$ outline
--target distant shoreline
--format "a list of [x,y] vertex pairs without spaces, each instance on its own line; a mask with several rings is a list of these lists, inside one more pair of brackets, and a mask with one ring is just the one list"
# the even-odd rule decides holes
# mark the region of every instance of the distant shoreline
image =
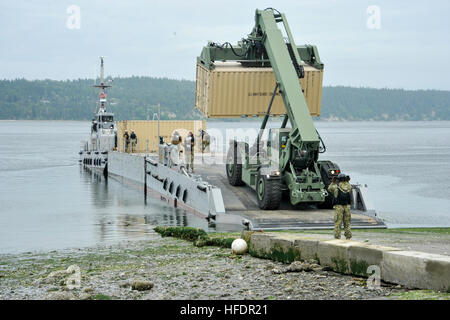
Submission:
[[[320,121],[391,121],[450,120],[450,91],[436,90],[414,90],[336,86],[324,86],[322,92]],[[19,79],[10,81],[0,81],[0,119],[10,120],[19,119],[59,120],[80,119],[90,120],[95,112],[96,92],[92,86],[93,80],[55,81],[48,80],[32,81]],[[183,81],[145,77],[114,78],[113,87],[108,90],[108,110],[114,113],[116,119],[152,119],[160,104],[161,119],[182,120],[200,120],[205,116],[195,108],[196,85],[195,81]],[[266,102],[261,101],[262,105],[256,113],[266,111],[267,107]],[[230,100],[230,103],[238,105],[248,103],[244,101]],[[218,121],[241,121],[239,118]]]

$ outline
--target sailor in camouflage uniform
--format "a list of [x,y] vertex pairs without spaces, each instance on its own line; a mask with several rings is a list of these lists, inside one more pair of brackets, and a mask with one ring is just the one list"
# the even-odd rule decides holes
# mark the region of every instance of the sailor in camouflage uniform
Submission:
[[335,211],[335,218],[334,236],[337,240],[341,238],[341,232],[342,222],[344,225],[344,234],[347,240],[351,239],[352,235],[350,228],[351,218],[350,208],[351,198],[351,194],[350,194],[352,187],[350,183],[349,184],[350,177],[342,173],[340,173],[337,178],[338,182],[336,182],[336,177],[333,177],[332,182],[328,188],[328,191],[334,196],[333,201],[333,207]]

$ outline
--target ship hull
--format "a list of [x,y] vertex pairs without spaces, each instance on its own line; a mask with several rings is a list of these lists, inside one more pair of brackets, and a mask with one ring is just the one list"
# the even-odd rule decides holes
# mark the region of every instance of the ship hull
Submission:
[[[144,154],[133,154],[118,152],[110,152],[108,162],[108,176],[145,194],[145,197],[151,197],[159,200],[169,206],[183,209],[197,216],[205,218],[219,226],[223,224],[232,225],[241,225],[245,221],[252,230],[303,229],[334,229],[334,210],[320,209],[314,207],[302,208],[295,207],[286,202],[279,210],[272,211],[260,210],[256,201],[256,196],[253,190],[247,187],[232,187],[227,181],[225,169],[221,166],[216,166],[197,164],[196,169],[197,176],[188,176],[177,168],[170,168],[160,163],[156,159]],[[352,228],[386,228],[385,224],[377,217],[375,212],[368,210],[364,212],[352,209]]]
[[79,162],[83,167],[99,173],[107,174],[107,170],[108,152],[90,151],[80,151],[80,157]]
[[199,178],[187,176],[181,173],[178,168],[170,168],[143,154],[133,154],[118,152],[111,152],[108,161],[108,176],[125,184],[144,191],[146,195],[160,200],[171,206],[183,209],[198,216],[206,218],[214,217],[219,213],[224,213],[225,211],[221,194],[219,189],[211,185],[206,183]]

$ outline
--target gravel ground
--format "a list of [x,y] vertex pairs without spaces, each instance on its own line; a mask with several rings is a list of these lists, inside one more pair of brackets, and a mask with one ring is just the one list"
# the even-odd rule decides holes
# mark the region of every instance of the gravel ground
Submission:
[[[243,256],[232,255],[229,249],[214,247],[195,247],[189,242],[172,238],[162,238],[156,234],[150,240],[122,243],[118,245],[24,254],[0,256],[0,299],[383,299],[392,294],[405,293],[404,289],[383,284],[379,290],[370,290],[365,287],[365,279],[342,275],[318,268],[313,271],[300,271],[281,263],[252,257],[247,254]],[[70,267],[76,271],[78,265],[81,275],[79,287],[76,281],[71,283],[68,279],[76,275],[65,271]]]

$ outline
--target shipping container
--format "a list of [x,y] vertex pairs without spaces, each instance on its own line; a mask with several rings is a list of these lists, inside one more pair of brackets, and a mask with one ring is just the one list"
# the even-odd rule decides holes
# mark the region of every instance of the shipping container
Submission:
[[[137,137],[137,153],[157,152],[159,143],[158,134],[158,120],[152,120],[148,121],[142,120],[126,120],[117,122],[118,150],[124,152],[125,150],[125,145],[123,136],[126,130],[130,134],[133,129]],[[193,132],[196,141],[201,141],[200,136],[200,129],[206,130],[206,121],[198,120],[188,120],[184,121],[180,120],[160,120],[160,136],[162,136],[165,142],[170,142],[172,134],[176,129],[183,138],[187,135],[189,131]],[[195,143],[195,151],[201,151],[200,143]]]
[[[251,67],[243,67],[239,62],[215,62],[215,69],[209,70],[197,63],[196,78],[196,96],[195,107],[208,118],[232,118],[246,116],[263,116],[266,112],[276,84],[275,77],[272,68]],[[321,107],[323,71],[306,64],[304,65],[305,77],[300,81],[311,116],[319,116]],[[283,101],[278,91],[271,109],[271,114],[276,116],[283,115],[286,113]]]

